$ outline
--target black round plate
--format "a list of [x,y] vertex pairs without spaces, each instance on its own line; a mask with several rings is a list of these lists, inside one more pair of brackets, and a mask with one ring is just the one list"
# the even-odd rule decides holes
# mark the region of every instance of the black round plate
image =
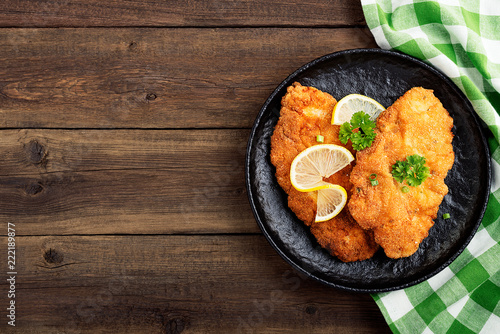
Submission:
[[[478,119],[469,101],[450,79],[434,68],[410,56],[380,49],[354,49],[335,53],[321,57],[301,67],[282,82],[266,101],[258,115],[250,135],[247,151],[245,171],[248,196],[257,222],[265,236],[278,253],[298,271],[330,286],[351,291],[373,293],[405,288],[428,279],[446,267],[463,251],[474,235],[482,219],[488,199],[490,186],[490,164],[488,148]],[[373,98],[387,107],[412,87],[419,86],[433,90],[454,119],[454,140],[455,162],[445,181],[450,191],[444,198],[434,225],[416,253],[410,257],[396,260],[390,259],[380,250],[369,260],[344,264],[319,246],[307,227],[288,208],[286,195],[276,181],[274,167],[270,161],[270,139],[279,116],[282,97],[287,87],[296,81],[305,86],[312,86],[329,93],[338,100],[351,93],[359,93]],[[452,219],[442,220],[442,213],[450,213]]]

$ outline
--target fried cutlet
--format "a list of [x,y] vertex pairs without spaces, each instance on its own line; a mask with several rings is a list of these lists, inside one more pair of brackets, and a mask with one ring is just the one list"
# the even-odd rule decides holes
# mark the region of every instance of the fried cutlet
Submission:
[[[333,144],[345,146],[338,139],[339,126],[331,124],[332,111],[336,101],[332,96],[315,88],[303,86],[298,83],[287,88],[287,93],[282,99],[282,106],[280,112],[280,117],[271,139],[271,162],[276,168],[276,175],[278,182],[287,194],[289,207],[296,215],[301,220],[308,226],[320,245],[344,262],[349,262],[367,259],[373,256],[378,248],[370,231],[363,230],[354,220],[346,208],[338,215],[332,219],[324,222],[315,222],[316,210],[317,192],[299,192],[291,185],[290,176],[290,168],[293,160],[301,152],[310,146],[318,144],[316,140],[316,135],[323,135],[325,144]],[[352,186],[349,180],[352,164],[339,171],[324,181],[343,186],[349,194]]]
[[[416,87],[407,92],[377,118],[376,137],[371,147],[357,153],[356,164],[351,173],[350,180],[353,184],[351,197],[348,203],[349,211],[361,227],[374,231],[375,240],[384,250],[386,255],[391,258],[408,257],[417,251],[422,240],[428,236],[428,231],[433,225],[440,205],[448,190],[444,180],[454,161],[454,154],[452,144],[453,135],[451,131],[453,124],[453,120],[432,90]],[[391,173],[393,164],[397,161],[404,161],[406,157],[415,154],[425,157],[427,166],[430,170],[430,176],[418,187],[408,187],[409,192],[405,193],[401,189],[403,185],[394,179]],[[371,174],[377,174],[378,186],[372,186],[369,178]]]

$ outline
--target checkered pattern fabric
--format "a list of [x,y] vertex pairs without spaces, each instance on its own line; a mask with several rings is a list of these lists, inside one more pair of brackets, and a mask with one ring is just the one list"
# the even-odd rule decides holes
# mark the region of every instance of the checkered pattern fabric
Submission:
[[366,21],[379,46],[384,49],[398,50],[427,62],[444,72],[468,97],[477,113],[491,131],[488,141],[490,146],[493,175],[491,192],[486,212],[478,232],[464,252],[446,269],[432,278],[420,284],[403,290],[373,295],[393,333],[500,333],[500,144],[500,0],[443,0],[439,1],[417,0],[361,0]]

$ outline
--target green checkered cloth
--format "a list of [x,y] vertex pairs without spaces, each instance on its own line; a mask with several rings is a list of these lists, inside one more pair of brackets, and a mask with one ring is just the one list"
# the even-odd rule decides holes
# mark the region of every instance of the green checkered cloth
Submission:
[[447,0],[437,1],[415,0],[361,0],[366,21],[379,46],[384,49],[398,50],[425,61],[444,72],[468,97],[477,113],[491,131],[488,141],[492,155],[491,159],[493,172],[492,186],[486,213],[476,235],[463,253],[446,269],[425,282],[403,290],[373,295],[393,333],[500,333],[500,144],[500,0]]

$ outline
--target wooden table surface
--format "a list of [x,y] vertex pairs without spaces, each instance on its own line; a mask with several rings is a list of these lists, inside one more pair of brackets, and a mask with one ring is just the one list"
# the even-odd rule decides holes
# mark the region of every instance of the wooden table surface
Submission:
[[[206,1],[62,0],[3,0],[0,6],[0,156],[0,212],[2,263],[0,333],[390,333],[389,328],[369,294],[355,294],[334,289],[297,274],[270,246],[256,224],[245,190],[244,163],[246,146],[251,127],[264,101],[282,80],[300,66],[320,56],[343,49],[377,47],[367,27],[358,0],[265,1],[235,0]],[[8,316],[11,301],[15,301],[15,328]],[[15,265],[8,261],[8,248],[15,249]],[[8,227],[15,239],[8,240]]]

